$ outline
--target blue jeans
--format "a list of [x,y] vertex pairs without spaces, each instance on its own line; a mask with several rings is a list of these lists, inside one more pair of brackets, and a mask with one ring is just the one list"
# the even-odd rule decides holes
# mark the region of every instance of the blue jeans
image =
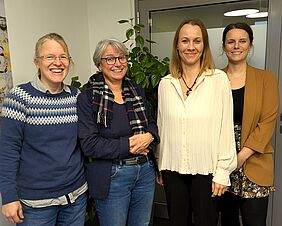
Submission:
[[16,225],[21,226],[83,226],[85,221],[85,214],[87,201],[87,197],[86,192],[76,199],[75,203],[64,205],[59,205],[40,208],[33,208],[22,204],[24,217],[23,223]]
[[129,166],[113,164],[112,168],[111,181],[109,193],[106,199],[95,199],[95,205],[97,210],[100,226],[145,226],[149,225],[153,200],[155,185],[155,170],[153,162],[150,160],[142,164],[132,165]]

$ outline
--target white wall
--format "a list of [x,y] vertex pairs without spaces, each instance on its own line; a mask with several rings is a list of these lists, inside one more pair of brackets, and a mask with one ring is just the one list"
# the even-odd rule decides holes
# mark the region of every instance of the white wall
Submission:
[[[122,19],[129,19],[134,17],[134,11],[135,13],[134,4],[134,0],[109,0],[105,1],[101,0],[87,0],[88,11],[89,33],[91,56],[91,60],[92,58],[96,44],[101,40],[107,38],[116,38],[123,42],[126,39],[125,36],[126,29],[130,27],[126,24],[119,24],[118,21]],[[97,70],[92,62],[92,65],[91,71],[94,72]]]
[[[93,64],[92,57],[97,42],[105,38],[114,37],[122,41],[125,40],[125,32],[128,27],[127,25],[119,25],[117,21],[123,19],[128,19],[134,16],[134,0],[109,0],[105,1],[99,0],[11,0],[5,0],[5,10],[8,28],[9,41],[14,85],[26,82],[32,79],[36,72],[35,66],[33,65],[34,47],[37,40],[43,35],[50,32],[56,32],[62,35],[65,39],[68,45],[75,64],[73,69],[68,76],[67,83],[69,83],[71,77],[75,75],[79,75],[81,82],[84,83],[88,80],[89,76],[97,70]],[[0,213],[0,226],[6,226],[6,222]]]
[[56,32],[62,35],[65,39],[69,46],[75,65],[68,77],[68,83],[70,78],[75,75],[79,75],[80,79],[83,83],[87,81],[89,76],[96,71],[92,61],[92,57],[97,42],[104,38],[114,37],[124,41],[125,37],[125,31],[129,26],[117,24],[117,21],[121,19],[128,19],[134,16],[134,0],[110,0],[106,1],[96,0],[23,0],[5,0],[5,6],[8,28],[13,78],[14,84],[22,83],[32,79],[36,71],[32,62],[34,53],[34,47],[38,38],[47,33],[52,32]]
[[34,48],[35,44],[39,37],[50,32],[56,32],[62,35],[65,39],[69,46],[71,54],[75,63],[74,69],[70,72],[69,78],[74,75],[85,76],[89,75],[90,71],[89,46],[89,38],[87,10],[86,1],[70,0],[23,0],[19,1],[15,0],[5,0],[5,6],[9,39],[13,79],[15,84],[26,82],[32,79],[36,72],[36,70],[33,64]]

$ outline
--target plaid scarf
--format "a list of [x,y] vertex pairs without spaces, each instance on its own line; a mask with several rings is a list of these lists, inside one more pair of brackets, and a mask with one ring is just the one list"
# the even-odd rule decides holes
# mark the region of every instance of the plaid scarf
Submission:
[[[122,94],[124,102],[125,102],[126,110],[130,125],[133,132],[135,134],[145,133],[145,129],[148,125],[148,121],[146,116],[145,107],[142,97],[137,91],[136,87],[133,83],[129,78],[124,77],[122,84]],[[97,112],[97,123],[107,127],[109,122],[113,119],[113,113],[114,95],[105,82],[103,74],[100,72],[90,77],[88,84],[89,89],[91,87],[93,91],[92,104],[95,112]]]

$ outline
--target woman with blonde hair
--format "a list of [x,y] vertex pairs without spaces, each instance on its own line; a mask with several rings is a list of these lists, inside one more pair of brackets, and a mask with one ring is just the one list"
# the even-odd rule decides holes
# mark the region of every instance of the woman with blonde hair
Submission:
[[87,185],[84,174],[83,159],[77,137],[77,123],[78,119],[76,105],[79,89],[66,85],[64,81],[69,71],[71,59],[67,45],[62,36],[56,33],[50,33],[40,37],[36,44],[34,62],[38,72],[32,81],[15,87],[10,91],[4,102],[2,114],[2,122],[0,142],[0,190],[2,197],[2,213],[10,223],[25,226],[35,225],[40,226],[80,226],[84,225],[87,197],[86,193]]
[[157,157],[162,176],[158,178],[159,183],[164,185],[167,200],[170,222],[171,226],[183,226],[192,225],[192,210],[194,215],[195,226],[216,226],[218,220],[217,201],[216,197],[222,195],[230,184],[229,175],[236,167],[236,157],[232,116],[232,100],[229,82],[224,72],[214,68],[213,62],[209,45],[207,30],[201,21],[197,19],[191,19],[180,24],[175,34],[170,67],[170,74],[163,78],[159,84],[158,99],[158,124],[160,136],[159,151]]

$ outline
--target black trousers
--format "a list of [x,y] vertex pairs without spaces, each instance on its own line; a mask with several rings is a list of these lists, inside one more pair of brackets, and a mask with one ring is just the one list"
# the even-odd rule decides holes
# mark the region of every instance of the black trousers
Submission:
[[[217,226],[218,220],[218,211],[217,198],[212,198],[212,175],[183,175],[176,172],[169,171],[165,170],[167,171],[162,171],[162,173],[168,208],[168,212],[171,226]],[[192,212],[193,214],[193,218],[195,223],[192,225]]]
[[268,197],[260,198],[242,198],[233,194],[227,191],[219,200],[219,204],[221,213],[221,226],[240,226],[239,215],[241,212],[243,226],[266,226],[267,211],[268,205]]

